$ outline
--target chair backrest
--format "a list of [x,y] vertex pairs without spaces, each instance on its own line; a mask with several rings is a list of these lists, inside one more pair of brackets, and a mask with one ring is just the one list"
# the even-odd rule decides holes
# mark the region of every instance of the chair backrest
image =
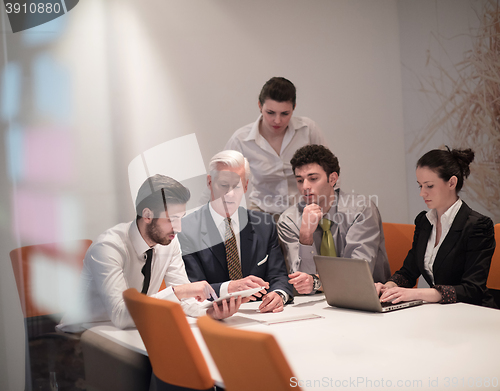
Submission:
[[[18,291],[24,316],[27,318],[53,314],[59,312],[54,310],[57,304],[45,306],[36,300],[35,288],[42,289],[48,293],[53,293],[53,301],[62,295],[69,295],[69,292],[58,292],[58,287],[54,285],[53,281],[40,275],[38,265],[44,265],[46,269],[51,269],[54,275],[57,271],[57,266],[70,270],[75,277],[81,272],[86,251],[93,241],[85,239],[76,241],[33,245],[16,248],[10,252],[11,261]],[[65,285],[63,281],[60,281],[62,285]],[[44,287],[44,284],[51,286]],[[65,308],[60,308],[61,312]]]
[[202,335],[217,366],[224,382],[224,386],[227,391],[271,390],[275,391],[290,390],[300,390],[300,387],[292,387],[291,380],[294,375],[275,338],[269,334],[235,329],[225,326],[221,323],[206,316],[202,316],[197,322]]
[[154,374],[162,381],[172,385],[200,390],[205,390],[214,386],[214,382],[202,353],[191,330],[181,306],[177,303],[149,297],[138,292],[134,287],[123,292],[124,300],[144,343],[150,359]]
[[500,231],[500,223],[495,225],[494,229],[495,233],[496,246],[494,254],[492,258],[491,265],[487,282],[487,288],[493,289],[500,290]]
[[389,263],[392,274],[401,268],[408,253],[412,246],[415,225],[411,224],[407,224],[389,223],[383,222],[383,228],[385,239],[385,244]]

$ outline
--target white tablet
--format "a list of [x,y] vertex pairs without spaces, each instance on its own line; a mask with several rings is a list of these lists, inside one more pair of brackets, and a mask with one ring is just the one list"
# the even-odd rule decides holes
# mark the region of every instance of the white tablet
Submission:
[[253,288],[241,291],[230,293],[213,301],[205,301],[201,306],[204,308],[210,308],[214,302],[216,303],[220,303],[225,300],[229,300],[232,297],[237,297],[242,296],[240,297],[244,298],[248,297],[262,290],[263,289],[267,289],[264,287],[256,287],[258,288]]

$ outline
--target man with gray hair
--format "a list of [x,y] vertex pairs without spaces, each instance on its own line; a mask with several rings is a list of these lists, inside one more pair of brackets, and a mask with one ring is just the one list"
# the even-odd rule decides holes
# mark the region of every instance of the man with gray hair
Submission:
[[261,212],[251,211],[240,205],[247,190],[250,171],[248,162],[240,152],[229,150],[216,154],[210,161],[207,183],[211,195],[210,202],[183,219],[184,230],[179,236],[184,260],[188,276],[191,281],[208,281],[219,296],[252,288],[264,287],[261,306],[259,308],[261,312],[281,312],[285,303],[292,298],[292,288],[288,281],[285,263],[279,244],[275,224],[272,216]]
[[[124,291],[132,287],[151,297],[179,302],[187,315],[196,316],[207,314],[217,319],[225,318],[236,312],[242,299],[222,303],[220,307],[215,304],[207,311],[197,304],[192,298],[201,301],[215,296],[215,292],[206,281],[190,283],[187,277],[181,255],[179,243],[176,234],[181,231],[181,219],[185,214],[185,205],[190,197],[190,191],[181,184],[168,176],[156,175],[147,179],[140,188],[136,200],[136,218],[133,222],[119,224],[100,235],[86,253],[82,274],[79,301],[63,318],[57,328],[63,331],[76,332],[82,331],[82,323],[111,320],[115,326],[120,328],[133,327],[134,323],[122,297]],[[163,280],[166,285],[166,289],[159,291]]]

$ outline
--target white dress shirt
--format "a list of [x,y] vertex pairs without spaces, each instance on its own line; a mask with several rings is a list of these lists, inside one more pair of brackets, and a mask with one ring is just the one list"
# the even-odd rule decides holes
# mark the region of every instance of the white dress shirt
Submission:
[[[141,236],[135,220],[131,222],[119,224],[100,235],[86,253],[80,280],[79,294],[76,302],[67,312],[57,327],[59,330],[73,332],[83,330],[82,323],[111,320],[115,326],[121,328],[134,327],[134,323],[127,309],[122,295],[125,290],[132,288],[142,291],[144,276],[141,271],[145,263],[145,253],[150,247]],[[153,247],[153,255],[151,267],[151,278],[147,296],[179,302],[171,287],[190,283],[186,273],[177,236],[169,245],[165,246],[158,244]],[[187,315],[200,316],[207,312],[193,299],[179,301]],[[159,292],[162,281],[165,281],[167,288]]]
[[434,208],[427,212],[426,216],[432,226],[432,231],[427,246],[424,259],[424,267],[431,277],[433,283],[434,285],[433,266],[437,253],[441,245],[446,237],[455,218],[462,204],[462,200],[458,199],[441,217],[441,234],[439,242],[436,246],[435,244],[437,232],[437,212]]
[[263,118],[261,114],[256,122],[243,127],[236,131],[226,144],[224,150],[236,150],[242,153],[249,162],[252,174],[249,185],[248,196],[252,204],[264,211],[270,213],[281,213],[291,205],[295,205],[298,194],[296,182],[290,161],[297,149],[306,145],[313,144],[327,145],[323,133],[317,124],[309,118],[303,117],[292,117],[290,121],[283,140],[280,153],[277,153],[259,132],[259,124]]

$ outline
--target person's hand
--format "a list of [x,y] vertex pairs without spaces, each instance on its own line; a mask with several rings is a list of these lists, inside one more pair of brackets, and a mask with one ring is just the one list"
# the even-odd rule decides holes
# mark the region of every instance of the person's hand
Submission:
[[256,300],[256,298],[260,297],[266,293],[266,291],[269,287],[269,283],[256,276],[251,275],[242,279],[236,280],[231,281],[228,286],[228,293],[232,293],[259,287],[260,286],[266,287],[265,288],[251,296],[242,302],[247,302],[251,300]]
[[288,282],[293,285],[299,294],[310,294],[313,290],[313,285],[314,281],[312,275],[302,272],[297,272],[287,275],[290,279]]
[[283,311],[284,307],[282,298],[279,294],[273,291],[274,292],[270,292],[263,296],[262,302],[259,307],[259,311],[262,313],[268,312],[272,312],[274,313]]
[[378,297],[379,296],[387,289],[398,286],[394,283],[395,282],[390,281],[384,284],[383,284],[379,282],[375,283],[375,286]]
[[302,221],[300,229],[299,238],[300,243],[304,245],[313,245],[313,235],[323,215],[322,209],[319,205],[315,204],[310,204],[306,206],[305,205],[302,216]]
[[418,296],[418,289],[405,288],[399,287],[392,287],[390,288],[386,288],[383,292],[380,298],[380,302],[390,302],[394,304],[401,302],[413,300],[418,299],[417,294]]
[[213,303],[211,307],[207,310],[207,314],[214,319],[223,319],[227,318],[231,316],[237,312],[242,302],[241,296],[237,297],[232,297],[228,300],[224,300],[220,303]]
[[386,289],[385,285],[379,282],[375,283],[375,288],[378,296],[380,297],[381,293],[383,293]]
[[194,283],[175,286],[173,288],[175,294],[179,300],[186,299],[184,298],[194,297],[198,301],[203,301],[209,298],[216,299],[218,298],[217,295],[211,286],[207,281],[192,282]]

